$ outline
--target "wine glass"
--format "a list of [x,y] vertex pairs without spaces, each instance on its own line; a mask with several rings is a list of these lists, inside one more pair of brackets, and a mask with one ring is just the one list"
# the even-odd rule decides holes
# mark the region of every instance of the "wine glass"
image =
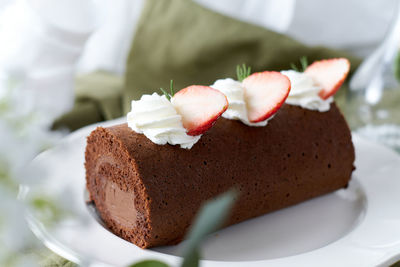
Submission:
[[400,152],[400,2],[397,5],[397,13],[390,30],[383,42],[360,66],[350,81],[350,91],[346,105],[348,109],[348,121],[353,131],[362,136],[381,143],[390,147]]

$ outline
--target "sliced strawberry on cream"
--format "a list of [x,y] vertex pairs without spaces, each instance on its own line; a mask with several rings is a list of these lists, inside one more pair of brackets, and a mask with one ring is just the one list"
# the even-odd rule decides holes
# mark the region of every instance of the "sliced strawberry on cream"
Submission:
[[305,72],[308,76],[312,77],[315,82],[323,89],[319,92],[319,96],[323,99],[327,99],[331,96],[334,95],[343,83],[347,76],[349,72],[350,68],[350,62],[345,58],[335,58],[331,59],[328,59],[316,61],[314,62],[306,68]]
[[171,102],[178,114],[182,116],[183,127],[187,130],[187,134],[193,136],[200,135],[212,127],[215,122],[228,107],[228,102],[226,96],[217,90],[207,86],[192,85],[183,89],[178,92],[171,98]]
[[289,79],[284,75],[278,72],[272,71],[265,71],[263,72],[255,73],[245,78],[242,83],[244,90],[244,99],[246,104],[248,120],[252,123],[256,123],[264,121],[276,113],[285,101],[289,94],[291,86]]

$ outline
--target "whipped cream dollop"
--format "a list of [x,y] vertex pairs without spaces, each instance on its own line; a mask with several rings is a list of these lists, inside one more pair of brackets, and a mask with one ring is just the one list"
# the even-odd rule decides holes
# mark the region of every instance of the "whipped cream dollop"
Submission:
[[181,148],[189,149],[200,139],[201,135],[195,136],[187,135],[187,132],[182,123],[182,117],[178,114],[170,101],[164,95],[160,96],[156,92],[151,95],[143,95],[139,101],[132,101],[131,105],[132,105],[131,111],[127,115],[127,122],[129,127],[136,132],[143,134],[153,142],[160,145],[164,145],[167,143],[174,145],[179,144]]
[[286,103],[292,105],[296,105],[306,109],[315,110],[322,112],[328,111],[330,109],[330,105],[333,101],[333,97],[329,97],[329,98],[325,100],[319,97],[318,93],[322,88],[317,84],[315,82],[312,77],[311,77],[305,73],[299,72],[292,70],[288,70],[284,71],[281,71],[282,74],[287,76],[291,83],[291,89],[288,97],[285,102]]
[[274,116],[272,116],[266,120],[256,123],[251,123],[248,119],[247,110],[245,101],[244,96],[244,89],[241,82],[234,80],[230,78],[220,79],[214,82],[215,83],[209,87],[211,87],[218,90],[224,94],[225,94],[228,100],[229,104],[228,108],[222,115],[223,118],[234,120],[239,120],[245,124],[251,126],[263,126],[267,125],[268,120],[269,120]]

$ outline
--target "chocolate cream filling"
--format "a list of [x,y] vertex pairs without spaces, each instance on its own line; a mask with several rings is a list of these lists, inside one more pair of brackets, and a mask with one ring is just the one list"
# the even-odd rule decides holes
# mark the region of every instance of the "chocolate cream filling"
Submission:
[[133,193],[122,191],[117,184],[106,179],[104,186],[104,191],[105,197],[104,204],[110,215],[116,223],[120,224],[121,226],[130,228],[136,226],[137,216],[137,212],[135,208],[135,199]]
[[112,176],[112,171],[113,167],[117,166],[117,163],[113,157],[108,155],[102,155],[98,160],[96,166],[96,172],[98,173],[99,183],[101,185],[102,189],[104,195],[103,204],[106,210],[116,223],[124,227],[129,228],[135,227],[138,215],[135,206],[135,198],[133,192],[126,191],[122,190],[118,184],[110,180]]

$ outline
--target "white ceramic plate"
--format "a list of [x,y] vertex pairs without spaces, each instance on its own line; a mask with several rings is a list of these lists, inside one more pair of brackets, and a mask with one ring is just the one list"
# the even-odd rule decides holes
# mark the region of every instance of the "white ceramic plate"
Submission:
[[[400,158],[395,152],[388,149],[353,136],[356,149],[356,168],[349,187],[321,197],[226,228],[210,236],[204,244],[202,266],[209,267],[240,266],[367,266],[388,265],[400,259]],[[89,126],[72,134],[56,147],[39,155],[32,164],[36,167],[41,166],[47,171],[42,184],[33,186],[24,186],[21,191],[21,196],[25,198],[41,192],[51,195],[71,211],[68,217],[51,226],[41,221],[33,209],[28,213],[27,217],[32,230],[51,250],[72,261],[87,266],[124,266],[142,259],[157,259],[165,261],[174,266],[180,262],[179,252],[184,244],[143,250],[113,234],[104,228],[92,208],[85,203],[84,153],[86,137],[96,126]],[[122,122],[120,120],[103,123],[105,126]]]

